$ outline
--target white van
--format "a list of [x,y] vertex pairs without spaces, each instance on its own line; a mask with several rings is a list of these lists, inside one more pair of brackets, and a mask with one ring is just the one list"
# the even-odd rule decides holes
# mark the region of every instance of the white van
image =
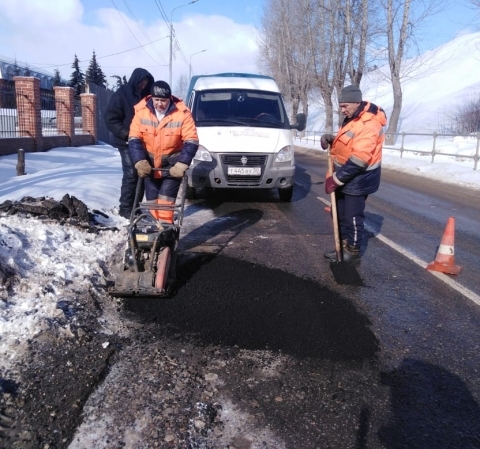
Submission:
[[269,76],[239,73],[223,73],[214,75],[196,76],[192,77],[187,95],[187,103],[192,112],[197,128],[200,146],[188,171],[188,196],[193,197],[197,188],[232,189],[239,188],[278,189],[280,200],[290,202],[293,192],[295,167],[292,129],[303,130],[306,125],[306,116],[300,112],[297,116],[297,124],[290,125],[281,94],[275,80]]

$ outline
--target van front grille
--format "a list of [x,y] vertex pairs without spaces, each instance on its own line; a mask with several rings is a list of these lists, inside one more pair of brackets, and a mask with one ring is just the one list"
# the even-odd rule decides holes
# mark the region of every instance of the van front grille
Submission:
[[[268,155],[249,154],[222,154],[221,157],[223,171],[226,179],[229,186],[240,186],[251,187],[260,186],[262,178],[268,158]],[[261,175],[257,176],[245,175],[228,175],[228,166],[245,167],[261,167]]]
[[[245,166],[262,166],[266,165],[268,155],[262,155],[240,154],[225,154],[220,156],[224,165]],[[242,158],[245,158],[246,162],[247,163],[243,163]]]

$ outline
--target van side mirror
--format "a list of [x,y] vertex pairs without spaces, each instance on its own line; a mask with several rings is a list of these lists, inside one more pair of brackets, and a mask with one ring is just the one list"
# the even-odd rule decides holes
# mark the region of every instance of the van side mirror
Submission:
[[298,131],[302,131],[304,130],[306,126],[306,122],[307,118],[305,114],[303,113],[298,113],[296,117],[297,123],[293,125],[291,125],[291,129],[297,129]]

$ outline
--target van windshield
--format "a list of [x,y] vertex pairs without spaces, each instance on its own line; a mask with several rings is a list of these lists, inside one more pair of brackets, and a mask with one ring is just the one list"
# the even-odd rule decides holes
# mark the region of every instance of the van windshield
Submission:
[[196,124],[202,126],[244,126],[289,128],[289,124],[281,96],[277,93],[258,91],[224,89],[226,90],[202,91],[197,93],[192,111]]

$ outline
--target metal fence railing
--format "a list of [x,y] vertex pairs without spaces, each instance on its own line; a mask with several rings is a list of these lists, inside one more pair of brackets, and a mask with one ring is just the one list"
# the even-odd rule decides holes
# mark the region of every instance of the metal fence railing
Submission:
[[0,87],[0,137],[16,137],[19,135],[17,125],[17,120],[16,97],[15,87],[13,83],[3,82]]
[[[399,151],[401,158],[405,152],[417,155],[431,157],[431,162],[434,163],[436,157],[443,156],[451,157],[458,161],[472,160],[473,164],[473,169],[477,170],[480,157],[480,132],[471,134],[442,134],[434,132],[430,134],[420,133],[411,133],[404,132],[400,133],[390,134],[386,137],[394,137],[394,144],[389,145],[385,144],[383,149]],[[316,145],[320,145],[320,137],[327,131],[310,131],[296,137],[300,142],[304,141]],[[462,145],[462,149],[454,153],[448,152],[448,148],[453,142]]]
[[[6,138],[27,137],[36,138],[40,126],[42,136],[54,136],[69,134],[68,124],[71,118],[61,118],[68,121],[64,123],[58,123],[58,113],[64,117],[68,116],[68,110],[66,113],[56,102],[61,101],[62,95],[55,95],[55,90],[44,89],[40,88],[40,123],[36,111],[33,118],[27,118],[27,113],[31,115],[32,111],[17,111],[17,104],[25,105],[26,95],[31,96],[31,89],[26,92],[20,92],[21,88],[15,81],[0,79],[0,139]],[[73,111],[74,117],[74,133],[81,136],[90,135],[94,132],[96,139],[105,142],[110,142],[110,133],[105,124],[104,115],[113,92],[89,82],[88,92],[95,95],[95,111],[82,110],[82,104],[83,98],[78,97],[74,99]],[[84,131],[85,118],[81,115],[84,111],[90,119],[93,113],[93,122],[87,125],[91,128],[93,124],[95,131],[90,130]],[[27,104],[31,105],[38,101],[35,93],[33,99],[28,99]],[[24,123],[19,123],[20,119]]]
[[41,102],[41,117],[42,135],[47,136],[62,134],[58,132],[56,116],[55,97],[54,91],[48,91],[42,90],[41,95],[40,104]]
[[82,122],[82,110],[81,103],[80,99],[75,99],[74,102],[74,130],[75,134],[84,134]]
[[[0,138],[23,137],[30,134],[25,132],[26,126],[18,122],[17,96],[24,93],[20,91],[16,91],[14,83],[3,82],[0,86]],[[54,136],[63,134],[63,132],[59,132],[57,126],[57,122],[55,100],[55,94],[53,90],[49,91],[42,89],[40,102],[41,108],[40,116],[41,120],[42,135],[47,136]],[[74,128],[75,134],[84,134],[82,123],[82,108],[80,99],[75,99],[74,104]]]
[[[385,149],[399,150],[401,158],[404,152],[411,153],[417,155],[430,156],[432,164],[437,156],[444,156],[451,157],[457,160],[473,160],[474,170],[477,170],[478,164],[480,157],[480,132],[471,134],[448,134],[444,133],[440,134],[435,132],[431,134],[415,133],[409,133],[404,132],[393,134],[395,144],[391,145],[384,145]],[[451,144],[451,141],[462,139],[465,144],[463,149],[455,153],[450,153],[446,150],[442,149],[442,144]],[[408,140],[415,138],[415,148],[410,147]]]

